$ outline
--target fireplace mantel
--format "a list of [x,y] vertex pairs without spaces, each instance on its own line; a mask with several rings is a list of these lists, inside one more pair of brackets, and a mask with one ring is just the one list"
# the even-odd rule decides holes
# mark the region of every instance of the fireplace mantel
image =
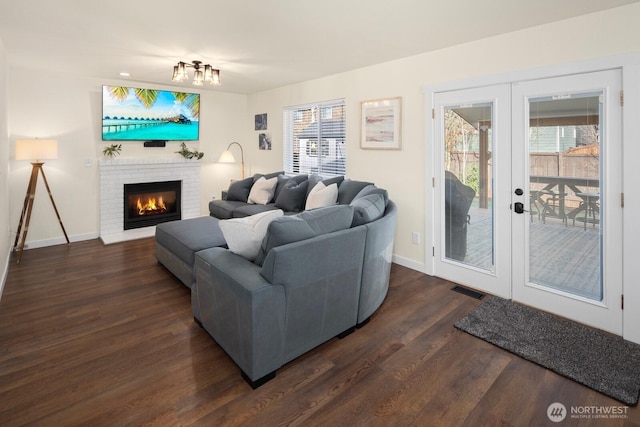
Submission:
[[155,233],[155,227],[148,227],[125,231],[123,227],[124,209],[123,201],[124,189],[124,184],[145,183],[149,182],[178,180],[182,181],[182,219],[200,217],[200,170],[201,162],[197,160],[178,158],[122,158],[108,159],[99,160],[100,174],[100,237],[105,244],[151,236]]

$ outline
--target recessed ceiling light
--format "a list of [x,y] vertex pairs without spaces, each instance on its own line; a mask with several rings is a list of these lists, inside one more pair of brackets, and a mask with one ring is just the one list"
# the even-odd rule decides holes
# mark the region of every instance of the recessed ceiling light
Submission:
[[119,75],[125,77],[129,77],[130,75],[130,73],[126,72],[120,72]]

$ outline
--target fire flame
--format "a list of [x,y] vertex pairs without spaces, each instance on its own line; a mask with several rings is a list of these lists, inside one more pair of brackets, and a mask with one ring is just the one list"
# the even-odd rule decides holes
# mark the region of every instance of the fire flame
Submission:
[[162,213],[168,211],[163,201],[162,195],[156,201],[156,197],[150,197],[144,205],[139,197],[137,200],[137,207],[139,215],[152,214]]

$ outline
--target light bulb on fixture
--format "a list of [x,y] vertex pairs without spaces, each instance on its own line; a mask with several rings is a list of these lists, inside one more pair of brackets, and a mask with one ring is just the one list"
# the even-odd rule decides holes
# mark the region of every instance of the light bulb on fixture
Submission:
[[174,66],[172,81],[181,81],[188,80],[189,78],[185,68],[187,64],[183,62],[179,62],[178,65]]
[[216,69],[212,69],[212,79],[210,82],[212,85],[217,86],[221,85],[220,75],[220,71]]
[[194,76],[193,83],[195,85],[202,86],[204,81],[203,76],[203,72],[199,70],[198,70],[194,72]]

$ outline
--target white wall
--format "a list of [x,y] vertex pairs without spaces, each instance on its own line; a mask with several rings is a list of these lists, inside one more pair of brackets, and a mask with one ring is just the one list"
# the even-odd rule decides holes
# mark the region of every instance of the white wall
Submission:
[[9,149],[7,119],[7,72],[6,57],[2,40],[0,38],[0,200],[5,201],[0,207],[0,296],[1,298],[7,272],[7,265],[10,253],[12,243],[9,236],[9,220],[10,204],[5,202],[9,200],[8,167]]
[[[254,162],[264,169],[275,169],[282,165],[282,111],[285,106],[345,97],[347,106],[347,175],[355,179],[369,180],[387,189],[399,208],[399,218],[394,253],[397,261],[419,270],[426,271],[425,260],[432,250],[425,248],[425,223],[429,223],[429,210],[425,205],[425,195],[428,178],[424,175],[430,163],[425,146],[425,130],[427,123],[422,89],[425,85],[538,67],[612,55],[640,51],[640,39],[637,35],[637,23],[640,18],[640,4],[632,5],[482,40],[455,47],[398,60],[252,95],[249,99],[249,115],[267,112],[269,119],[269,131],[273,138],[273,151],[267,154],[259,153]],[[380,151],[359,149],[360,101],[393,96],[402,96],[402,149],[398,151]],[[413,245],[411,237],[412,231],[419,231],[423,237],[421,245]]]
[[[249,99],[249,114],[268,113],[274,153],[259,157],[260,168],[273,169],[281,167],[282,147],[282,110],[286,106],[344,97],[347,105],[347,174],[355,179],[369,180],[388,190],[391,198],[398,203],[399,215],[394,252],[394,261],[427,273],[431,270],[432,217],[427,201],[431,194],[430,185],[431,170],[430,147],[426,147],[426,132],[430,122],[423,97],[422,87],[462,80],[477,80],[482,76],[493,76],[552,66],[560,74],[572,73],[571,63],[640,53],[640,40],[636,26],[640,19],[640,3],[516,32],[324,78],[251,95]],[[639,228],[637,219],[633,213],[640,209],[640,189],[634,161],[640,153],[640,147],[637,143],[639,131],[634,128],[636,119],[625,122],[625,148],[624,189],[625,193],[624,290],[625,301],[624,320],[624,338],[640,344],[640,288],[637,284],[640,268],[635,259],[638,252]],[[359,117],[361,100],[401,96],[403,104],[402,151],[372,151],[359,149]],[[625,105],[640,112],[640,85],[636,82],[626,95]],[[420,245],[412,244],[411,231],[419,231],[423,237]],[[640,66],[626,68],[628,73],[640,73]]]
[[[55,201],[67,233],[72,241],[98,237],[99,227],[99,173],[97,160],[102,156],[102,149],[109,144],[101,140],[101,90],[103,84],[144,87],[151,86],[129,81],[108,81],[49,73],[10,66],[8,91],[9,131],[9,145],[10,155],[10,227],[14,237],[17,227],[31,168],[29,161],[15,161],[15,139],[40,137],[58,139],[59,159],[46,161],[44,168]],[[232,140],[244,140],[246,115],[246,96],[212,91],[201,91],[201,119],[200,142],[186,144],[206,153],[202,163],[202,193],[201,214],[208,214],[208,200],[226,187],[235,170],[232,165],[217,165],[213,162]],[[43,183],[39,180],[27,241],[29,248],[65,242]],[[121,157],[178,157],[179,142],[168,142],[165,148],[144,148],[142,142],[124,142]],[[184,91],[197,92],[192,86],[184,86]],[[159,87],[155,84],[152,88],[174,90],[176,87]]]

